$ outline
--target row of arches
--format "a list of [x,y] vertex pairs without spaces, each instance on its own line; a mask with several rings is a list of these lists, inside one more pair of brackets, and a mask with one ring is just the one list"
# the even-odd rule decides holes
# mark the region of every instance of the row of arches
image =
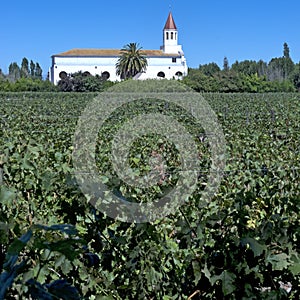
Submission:
[[169,39],[174,40],[172,39],[177,40],[177,32],[166,32],[166,39],[169,40]]
[[[165,73],[162,71],[161,71],[157,73],[157,77],[161,78],[165,78]],[[183,75],[183,73],[179,71],[178,70],[175,74],[176,77],[182,77]]]
[[[108,80],[110,77],[110,73],[107,71],[105,71],[101,73],[101,77],[106,80]],[[60,79],[64,79],[68,77],[68,75],[65,71],[61,71],[59,74]],[[164,72],[162,71],[161,71],[157,73],[157,77],[161,78],[165,78],[166,76]],[[183,75],[183,73],[179,71],[178,70],[175,74],[176,77],[182,77]],[[90,72],[86,71],[82,73],[85,76],[89,76],[91,75]]]
[[[110,77],[110,73],[107,71],[105,71],[101,73],[101,77],[106,80],[108,80]],[[68,76],[67,72],[63,71],[62,70],[59,74],[59,78],[62,79],[64,79],[68,77]],[[87,76],[91,76],[91,73],[87,71],[86,71],[82,73],[84,74],[82,75]]]

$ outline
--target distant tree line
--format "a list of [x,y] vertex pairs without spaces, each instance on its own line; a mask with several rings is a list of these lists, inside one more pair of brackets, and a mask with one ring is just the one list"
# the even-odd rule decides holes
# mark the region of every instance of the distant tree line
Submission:
[[12,62],[9,66],[8,70],[8,74],[4,74],[0,69],[0,91],[10,91],[14,92],[23,91],[54,91],[58,89],[48,80],[43,80],[42,75],[43,72],[41,66],[36,61],[36,63],[31,60],[29,61],[25,56],[22,60],[20,67],[17,62]]
[[300,91],[300,63],[295,64],[290,57],[290,51],[287,43],[284,43],[283,48],[283,56],[281,57],[272,58],[268,63],[261,60],[257,61],[251,60],[245,60],[240,62],[236,61],[230,67],[227,57],[224,58],[222,69],[214,62],[208,64],[200,65],[198,69],[189,69],[189,73],[183,80],[183,82],[197,91],[202,92],[287,92]]
[[[227,56],[224,58],[222,70],[215,62],[201,65],[197,68],[190,68],[188,74],[183,80],[184,83],[199,92],[289,92],[300,91],[300,63],[294,63],[290,56],[290,50],[288,44],[284,42],[283,49],[283,56],[273,58],[267,63],[262,60],[256,61],[252,60],[236,61],[230,66]],[[20,67],[15,61],[9,65],[8,74],[4,74],[0,68],[0,91],[53,91],[76,92],[100,92],[114,84],[114,83],[98,75],[94,76],[81,72],[67,75],[59,81],[57,87],[47,79],[43,81],[42,74],[42,70],[39,64],[25,58],[23,58]],[[117,72],[124,79],[132,78],[140,70],[144,70],[147,66],[147,62],[143,56],[138,44],[132,43],[127,45],[121,50],[122,54],[116,66]]]
[[25,78],[38,79],[42,80],[42,69],[39,64],[40,63],[34,63],[31,59],[30,64],[28,60],[28,59],[24,57],[21,62],[21,66],[20,66],[15,62],[14,62],[9,65],[9,72],[6,78],[13,82],[14,82],[21,78]]

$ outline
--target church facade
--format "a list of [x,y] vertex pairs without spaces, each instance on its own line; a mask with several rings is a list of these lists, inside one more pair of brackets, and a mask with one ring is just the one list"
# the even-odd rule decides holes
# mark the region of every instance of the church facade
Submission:
[[[98,75],[112,81],[119,81],[121,80],[120,76],[116,75],[116,64],[121,54],[120,50],[116,49],[74,49],[58,54],[52,56],[52,64],[50,70],[50,79],[52,83],[57,84],[59,80],[69,75],[80,71],[87,74]],[[171,79],[180,79],[187,75],[188,69],[182,46],[178,44],[178,30],[176,26],[171,12],[170,12],[163,30],[163,44],[160,48],[160,50],[146,50],[142,49],[141,51],[147,59],[148,65],[145,71],[136,75],[134,79],[158,79],[162,78]]]

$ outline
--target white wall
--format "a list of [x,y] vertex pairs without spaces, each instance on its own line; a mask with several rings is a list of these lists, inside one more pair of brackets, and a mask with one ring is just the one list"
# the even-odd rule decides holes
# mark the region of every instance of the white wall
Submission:
[[[51,69],[51,81],[56,85],[60,79],[59,75],[61,71],[70,74],[81,71],[84,72],[88,72],[92,75],[100,75],[104,72],[109,72],[110,76],[109,80],[114,81],[119,81],[120,77],[116,75],[116,71],[115,64],[117,63],[118,57],[53,57],[53,63]],[[169,79],[176,78],[176,72],[182,72],[183,76],[187,75],[187,67],[186,62],[184,57],[176,57],[176,62],[172,62],[172,57],[148,57],[148,66],[146,72],[141,74],[138,79],[147,79],[160,78],[156,75],[160,72],[163,72],[165,74],[165,78]]]

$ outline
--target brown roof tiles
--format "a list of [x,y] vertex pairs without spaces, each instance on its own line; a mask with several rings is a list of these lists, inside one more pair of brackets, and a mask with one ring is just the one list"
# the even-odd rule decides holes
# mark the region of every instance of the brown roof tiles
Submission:
[[[87,56],[88,57],[117,57],[121,55],[123,53],[118,49],[72,49],[58,54],[52,55],[55,57],[79,56],[83,57]],[[165,53],[161,50],[143,50],[142,48],[141,52],[146,56],[155,57],[170,57],[179,56],[178,53]]]

